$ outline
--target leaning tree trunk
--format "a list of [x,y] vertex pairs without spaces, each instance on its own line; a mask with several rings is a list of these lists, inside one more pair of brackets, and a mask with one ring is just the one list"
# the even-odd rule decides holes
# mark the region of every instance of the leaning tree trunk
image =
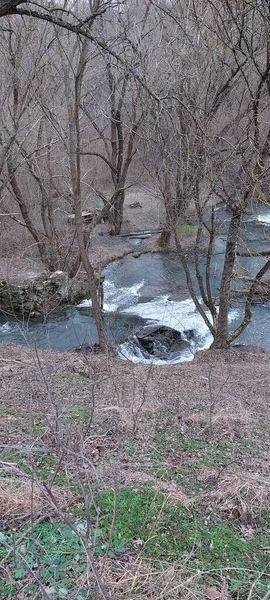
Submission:
[[231,280],[236,257],[237,242],[241,224],[242,213],[238,213],[233,214],[230,222],[224,260],[224,263],[221,282],[219,295],[220,299],[219,304],[219,309],[215,333],[212,348],[223,349],[228,348],[231,342],[228,327],[228,319],[230,307],[231,295]]

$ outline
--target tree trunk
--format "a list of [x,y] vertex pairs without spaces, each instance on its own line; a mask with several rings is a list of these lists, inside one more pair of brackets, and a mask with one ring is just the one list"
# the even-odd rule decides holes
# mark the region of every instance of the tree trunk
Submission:
[[113,205],[110,212],[110,221],[114,229],[110,232],[114,235],[120,235],[123,219],[123,209],[125,196],[125,192],[122,188],[120,191],[116,192],[115,197],[113,201]]
[[216,330],[213,343],[211,348],[225,349],[230,346],[230,338],[228,330],[228,318],[230,306],[231,294],[231,281],[236,255],[237,242],[241,224],[242,214],[240,213],[235,213],[232,217],[230,223],[224,259],[224,263],[219,295],[220,299]]
[[163,249],[168,248],[170,242],[171,236],[171,230],[170,223],[166,220],[162,231],[157,241],[158,246]]
[[70,149],[69,156],[70,161],[71,183],[73,193],[76,235],[81,259],[86,272],[88,285],[92,304],[92,310],[97,330],[100,350],[104,352],[108,349],[104,328],[99,296],[100,279],[96,274],[93,266],[88,256],[87,245],[84,235],[82,215],[81,182],[81,141],[79,111],[82,80],[87,60],[88,45],[88,41],[84,40],[75,77],[75,90],[73,107],[71,102],[69,84],[67,77],[65,81],[68,107],[69,137],[69,145]]

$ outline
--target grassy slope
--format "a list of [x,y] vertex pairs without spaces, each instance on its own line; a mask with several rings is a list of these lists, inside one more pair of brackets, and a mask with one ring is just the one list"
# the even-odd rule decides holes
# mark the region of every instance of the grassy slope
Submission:
[[[232,388],[227,388],[226,359],[217,374],[207,368],[208,363],[174,367],[166,371],[170,381],[154,385],[157,374],[124,365],[114,371],[113,362],[105,368],[102,362],[90,365],[71,365],[71,357],[63,366],[59,357],[59,364],[43,363],[48,389],[27,375],[28,386],[22,391],[18,382],[26,376],[18,371],[15,385],[12,376],[5,380],[6,390],[2,397],[1,413],[6,442],[1,463],[0,503],[3,531],[0,535],[1,570],[4,575],[0,588],[3,598],[67,598],[72,599],[99,598],[82,543],[85,539],[94,552],[96,564],[113,598],[157,599],[196,598],[253,600],[268,597],[270,567],[269,477],[267,459],[269,455],[267,395],[263,400],[264,381],[248,386],[247,375],[241,389],[232,373]],[[194,385],[203,378],[211,377],[213,393],[209,395],[209,386]],[[267,373],[268,361],[257,357],[252,363],[264,364]],[[236,400],[240,404],[240,391],[243,387],[241,410],[236,409]],[[245,368],[240,356],[238,369]],[[195,380],[188,384],[192,373]],[[116,390],[112,399],[112,385]]]

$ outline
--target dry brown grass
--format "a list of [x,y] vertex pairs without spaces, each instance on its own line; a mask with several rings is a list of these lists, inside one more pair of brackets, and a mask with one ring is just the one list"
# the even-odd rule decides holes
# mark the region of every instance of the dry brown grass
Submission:
[[180,564],[169,565],[161,568],[159,564],[153,565],[153,563],[144,559],[130,555],[128,560],[124,562],[111,561],[107,560],[103,571],[103,576],[113,596],[113,597],[125,600],[131,597],[135,600],[169,600],[177,598],[188,600],[202,598],[199,586],[201,574],[198,572],[187,574],[187,566],[183,560]]
[[[17,525],[31,518],[37,518],[41,516],[46,516],[52,513],[52,509],[48,499],[48,495],[42,489],[42,485],[35,482],[31,477],[21,473],[19,469],[12,465],[0,463],[1,467],[0,486],[0,513],[1,521],[6,525],[16,524]],[[63,490],[59,490],[54,485],[53,490],[54,496],[58,499],[59,503],[63,504]]]
[[[218,361],[210,351],[197,356],[192,364],[170,366],[165,369],[153,368],[150,372],[145,366],[121,362],[112,357],[95,356],[86,358],[70,354],[40,351],[40,364],[38,368],[29,349],[9,344],[2,347],[0,374],[3,383],[0,393],[3,409],[3,443],[8,459],[16,461],[13,450],[25,451],[26,457],[19,461],[29,473],[31,448],[47,447],[59,461],[53,476],[49,470],[49,481],[58,483],[57,476],[66,465],[69,475],[82,485],[86,499],[95,490],[137,485],[161,492],[172,505],[179,500],[191,513],[194,502],[199,511],[219,513],[226,526],[231,516],[241,537],[256,537],[264,526],[255,518],[259,510],[270,507],[270,482],[267,461],[269,450],[268,422],[270,417],[268,398],[269,356],[232,351],[218,354]],[[100,574],[112,596],[118,600],[169,600],[233,600],[222,589],[222,576],[231,577],[224,558],[224,569],[198,572],[192,556],[181,555],[181,562],[161,564],[155,559],[148,561],[143,555],[143,542],[136,538],[122,557],[94,556]],[[62,515],[49,502],[45,487],[30,476],[23,476],[16,466],[2,465],[3,475],[0,480],[0,508],[3,523],[19,525],[33,515],[37,522],[45,516],[54,514],[63,521],[69,511]],[[213,406],[211,431],[209,430],[210,410],[209,385],[203,385],[212,360],[216,360],[213,378],[216,393],[222,388]],[[95,589],[94,575],[87,571],[73,583]],[[72,497],[72,488],[66,493],[71,495],[70,514],[82,511],[83,496]],[[258,598],[256,590],[249,592],[245,590],[241,600]],[[50,388],[47,394],[39,369],[43,372]],[[58,438],[48,428],[48,424],[63,436]],[[63,488],[57,504],[63,507]],[[199,439],[203,442],[202,448],[195,446]]]
[[209,495],[209,501],[221,510],[233,514],[236,510],[242,515],[253,514],[254,507],[269,510],[270,506],[270,478],[257,472],[241,471],[227,473],[219,479],[214,490]]

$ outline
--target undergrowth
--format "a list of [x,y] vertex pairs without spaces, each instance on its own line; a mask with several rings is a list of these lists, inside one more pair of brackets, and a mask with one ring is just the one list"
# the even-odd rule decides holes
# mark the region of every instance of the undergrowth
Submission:
[[[87,372],[85,377],[75,376],[74,388],[66,374],[58,378],[69,390],[56,398],[62,398],[63,406],[52,402],[48,410],[39,406],[29,419],[26,411],[3,408],[7,430],[11,434],[16,430],[16,443],[7,445],[3,454],[0,478],[2,532],[0,536],[0,596],[5,600],[106,600],[234,600],[267,600],[270,596],[270,542],[269,481],[265,467],[266,444],[261,443],[261,423],[247,427],[245,423],[225,413],[220,415],[215,405],[210,417],[209,406],[195,405],[189,413],[185,406],[148,407],[140,400],[138,413],[134,410],[135,394],[127,420],[125,387],[118,392],[124,404],[111,403],[109,412],[94,399]],[[107,595],[100,591],[93,564],[108,591]],[[93,381],[96,389],[100,381],[94,372]]]
[[[91,509],[90,530],[87,535],[89,521],[82,509],[80,517],[75,519],[75,529],[84,536],[91,549],[101,558],[105,555],[118,561],[119,557],[140,556],[140,560],[149,560],[161,570],[169,564],[180,564],[187,579],[192,571],[200,572],[202,583],[221,586],[222,578],[226,577],[231,598],[247,599],[252,582],[257,581],[251,598],[263,598],[270,585],[269,546],[270,519],[267,513],[261,515],[262,525],[249,537],[245,537],[236,519],[223,519],[215,512],[203,513],[199,506],[189,510],[169,497],[150,488],[126,487],[117,491],[106,490],[95,495]],[[87,559],[80,540],[69,526],[58,520],[47,519],[30,527],[28,523],[17,531],[6,531],[1,534],[1,567],[6,576],[0,585],[2,597],[8,599],[15,598],[23,585],[25,598],[39,598],[39,585],[35,578],[41,582],[49,598],[73,598],[79,600],[93,597],[94,583],[87,584],[82,576],[87,572]]]

